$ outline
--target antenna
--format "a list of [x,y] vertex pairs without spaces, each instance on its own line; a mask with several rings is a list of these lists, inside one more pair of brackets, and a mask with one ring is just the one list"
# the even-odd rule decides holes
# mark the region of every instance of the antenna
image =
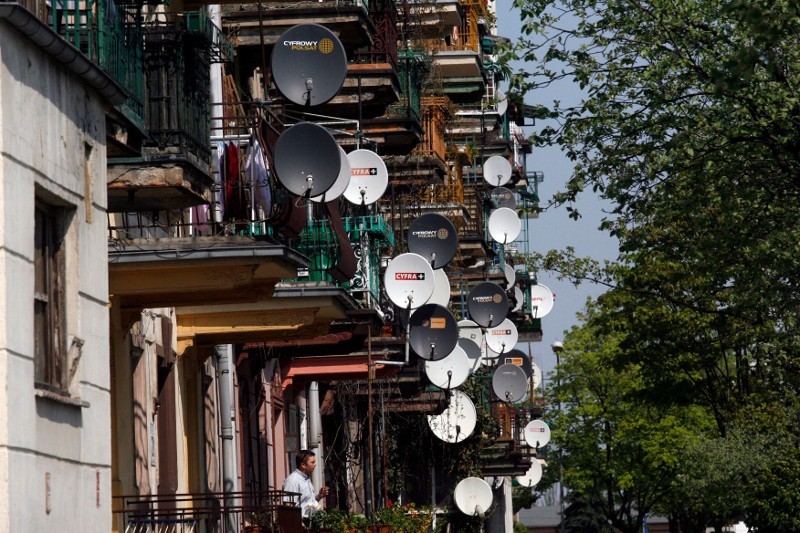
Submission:
[[473,402],[466,394],[458,390],[453,390],[450,398],[448,407],[439,415],[428,415],[428,424],[435,436],[448,443],[458,443],[469,437],[473,432],[477,423],[477,412]]
[[433,293],[434,288],[433,269],[425,258],[416,254],[406,253],[398,256],[390,261],[384,274],[384,286],[387,294],[391,301],[400,308],[415,309],[425,304],[430,298]]
[[460,338],[458,341],[458,347],[463,350],[467,358],[467,362],[469,367],[469,374],[473,373],[482,365],[483,355],[480,346],[470,339],[468,338]]
[[351,169],[351,179],[344,193],[345,198],[354,205],[367,205],[375,203],[384,193],[388,185],[388,171],[384,161],[379,155],[372,151],[364,149],[357,149],[347,155]]
[[335,200],[341,196],[349,183],[351,174],[349,161],[347,155],[341,147],[339,147],[340,155],[340,166],[339,173],[334,183],[328,191],[321,195],[309,198],[314,202],[319,203],[326,203]]
[[490,508],[493,502],[493,497],[491,487],[483,479],[476,477],[468,477],[463,479],[456,485],[453,496],[457,506],[461,512],[469,516],[478,516],[483,517],[484,513]]
[[503,321],[507,316],[509,309],[508,299],[503,289],[495,283],[491,282],[482,282],[474,287],[470,292],[468,296],[468,309],[471,319],[479,325],[483,327],[492,327]]
[[454,389],[465,383],[470,374],[470,367],[468,358],[466,352],[461,348],[459,343],[448,356],[442,359],[434,361],[425,361],[425,373],[432,384],[444,389]]
[[326,103],[336,95],[343,85],[347,74],[347,60],[344,48],[336,35],[325,27],[317,24],[300,24],[290,28],[278,37],[271,56],[272,77],[279,92],[290,101],[296,104],[306,106],[316,106]]
[[434,269],[434,291],[427,303],[431,303],[440,305],[446,307],[449,305],[451,296],[451,288],[450,281],[444,269]]
[[554,304],[554,296],[551,290],[547,287],[540,284],[531,286],[530,291],[530,299],[533,318],[542,318],[552,311]]
[[457,232],[452,222],[442,215],[430,213],[417,217],[411,224],[408,231],[408,247],[409,251],[423,256],[430,260],[433,269],[440,269],[447,265],[455,255],[458,245]]
[[530,421],[524,428],[524,437],[528,445],[532,448],[538,448],[546,446],[551,441],[551,430],[549,426],[545,421],[539,419]]
[[519,366],[512,364],[504,364],[496,367],[492,380],[492,388],[498,398],[505,403],[515,403],[521,400],[526,396],[528,388],[528,379],[524,372]]
[[501,156],[492,156],[485,161],[483,165],[483,178],[488,184],[494,187],[502,186],[509,182],[512,175],[512,167],[510,162],[505,158]]
[[498,187],[491,190],[490,195],[491,198],[497,208],[503,207],[512,209],[516,209],[517,205],[516,199],[514,194],[510,189],[503,187]]
[[434,304],[425,304],[417,309],[409,319],[409,342],[412,350],[421,358],[435,361],[445,358],[456,348],[458,337],[458,328],[456,319],[448,309],[440,305]]
[[543,472],[541,464],[538,459],[534,458],[528,471],[522,476],[518,476],[516,478],[520,485],[527,487],[533,487],[541,480]]
[[512,321],[506,318],[499,325],[487,329],[485,338],[487,344],[490,349],[499,354],[503,354],[512,350],[518,342],[518,333],[517,328]]
[[298,196],[317,196],[323,194],[331,188],[337,179],[341,165],[341,157],[339,148],[331,134],[325,128],[309,122],[301,122],[290,127],[279,136],[274,149],[274,169],[281,184],[290,192]]
[[503,91],[499,89],[495,91],[495,97],[497,101],[496,108],[497,106],[497,111],[501,116],[505,114],[508,108],[508,103],[506,95]]
[[504,206],[493,211],[490,216],[488,226],[489,232],[493,240],[504,245],[517,239],[521,231],[521,222],[515,211]]

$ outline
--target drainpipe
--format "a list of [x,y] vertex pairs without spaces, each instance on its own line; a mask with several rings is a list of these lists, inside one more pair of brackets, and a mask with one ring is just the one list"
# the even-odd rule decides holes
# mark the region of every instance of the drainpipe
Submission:
[[[231,363],[233,352],[233,345],[227,344],[215,345],[215,350],[218,356],[219,367],[219,392],[220,398],[223,477],[223,491],[225,495],[225,507],[230,508],[235,507],[236,502],[229,494],[235,491],[236,476],[235,467],[235,454],[233,438],[233,427],[232,394],[233,388],[232,384]],[[237,532],[239,528],[237,517],[234,513],[225,513],[226,531]]]
[[308,442],[309,450],[315,453],[317,460],[317,466],[312,475],[312,481],[317,491],[320,490],[324,483],[324,461],[322,451],[321,424],[319,394],[319,387],[318,382],[311,382],[309,386],[308,399]]

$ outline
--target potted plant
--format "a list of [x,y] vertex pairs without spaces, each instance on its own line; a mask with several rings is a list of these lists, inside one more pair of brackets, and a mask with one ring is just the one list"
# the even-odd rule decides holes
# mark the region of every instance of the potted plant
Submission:
[[403,505],[392,505],[376,512],[375,517],[377,523],[383,526],[387,526],[389,531],[396,533],[418,533],[427,531],[432,523],[433,517],[432,513],[425,510],[417,510],[414,503],[410,503]]
[[244,530],[245,533],[265,533],[272,530],[273,526],[272,513],[268,511],[255,511],[247,514]]

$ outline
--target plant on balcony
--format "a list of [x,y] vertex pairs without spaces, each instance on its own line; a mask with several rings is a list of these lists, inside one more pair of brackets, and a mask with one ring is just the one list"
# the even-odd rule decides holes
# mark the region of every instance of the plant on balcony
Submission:
[[433,515],[430,509],[425,509],[417,510],[414,503],[402,505],[393,505],[380,510],[375,513],[375,518],[377,523],[382,525],[389,526],[394,533],[418,533],[427,531],[431,525],[433,520]]
[[365,532],[370,523],[363,514],[349,513],[338,509],[335,508],[331,509],[326,509],[314,514],[312,518],[312,526],[321,529],[327,529],[334,533]]
[[244,527],[244,533],[265,533],[272,530],[273,526],[273,520],[272,513],[268,511],[256,511],[249,513],[246,517],[246,521]]

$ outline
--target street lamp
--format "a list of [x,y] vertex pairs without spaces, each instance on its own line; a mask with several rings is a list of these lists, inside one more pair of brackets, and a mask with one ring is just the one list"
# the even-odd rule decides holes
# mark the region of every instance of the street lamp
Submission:
[[[561,444],[559,444],[559,514],[560,518],[559,529],[560,533],[564,533],[565,529],[564,510],[564,496],[563,473],[563,449]],[[563,350],[563,343],[560,341],[555,341],[551,344],[551,348],[556,357],[556,380],[557,388],[560,388],[560,373],[559,369],[560,363],[560,354]],[[561,410],[560,393],[559,395],[557,403],[557,408],[560,414]]]

